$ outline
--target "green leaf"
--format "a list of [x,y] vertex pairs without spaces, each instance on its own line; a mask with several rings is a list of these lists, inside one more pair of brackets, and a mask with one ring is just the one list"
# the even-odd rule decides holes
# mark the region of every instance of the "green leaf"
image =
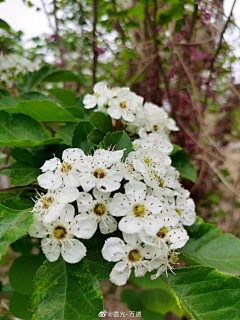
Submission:
[[88,121],[81,121],[80,123],[76,125],[73,137],[72,143],[72,147],[82,149],[86,154],[91,152],[91,151],[94,146],[94,144],[89,140],[89,136],[92,132],[94,128],[94,126]]
[[103,139],[105,135],[109,132],[111,132],[112,127],[111,122],[111,118],[107,115],[101,112],[94,112],[89,116],[89,120],[95,127],[95,129],[89,137],[90,140],[95,144],[99,144]]
[[184,5],[180,3],[179,4],[173,5],[172,4],[171,10],[171,14],[172,18],[179,19],[183,16],[184,12]]
[[63,82],[68,81],[83,84],[86,82],[85,77],[80,73],[75,73],[72,71],[68,70],[56,69],[44,79],[44,82],[53,82],[51,83],[59,82]]
[[11,186],[24,186],[32,183],[33,182],[37,181],[37,177],[41,174],[41,170],[40,170],[37,168],[27,167],[29,168],[21,168],[12,170],[10,174],[11,182]]
[[10,209],[19,210],[23,210],[28,209],[34,206],[34,202],[31,199],[27,198],[17,197],[13,197],[15,198],[10,198],[6,199],[3,203],[4,206],[10,208]]
[[56,136],[54,137],[62,139],[62,143],[63,143],[69,146],[72,146],[72,141],[76,125],[76,123],[67,123],[66,125],[60,126],[59,127],[56,133]]
[[11,30],[11,28],[9,24],[5,21],[1,19],[0,20],[0,29],[3,29],[7,31],[8,32],[12,31]]
[[21,75],[23,74],[18,74],[17,79],[17,85],[21,93],[25,93],[30,91],[34,89],[43,79],[53,71],[51,66],[50,65],[46,65],[42,67],[42,68],[35,72],[29,73],[25,76]]
[[129,137],[126,132],[120,131],[112,133],[108,133],[105,137],[103,141],[104,147],[106,149],[110,147],[112,149],[117,150],[121,150],[126,149],[124,152],[124,157],[126,157],[132,150],[133,152],[132,144]]
[[6,96],[2,98],[0,102],[0,110],[4,110],[8,108],[12,108],[16,107],[17,103],[21,100],[20,99],[11,97],[12,96]]
[[24,114],[29,116],[37,121],[44,122],[77,122],[77,121],[68,110],[64,108],[60,105],[51,101],[46,100],[40,101],[42,100],[33,100],[29,101],[23,101],[19,102],[15,108],[9,108],[5,110],[11,114],[15,113],[19,113]]
[[0,202],[1,202],[9,198],[16,197],[20,194],[22,193],[25,188],[12,188],[12,189],[0,191]]
[[197,174],[196,170],[190,161],[187,154],[181,147],[174,145],[174,149],[171,155],[172,162],[172,166],[178,170],[180,174],[181,177],[191,181],[194,182],[198,181],[197,180]]
[[37,92],[29,92],[27,93],[23,93],[21,96],[21,100],[42,100],[40,101],[44,100],[48,100],[53,102],[57,102],[54,99],[41,93]]
[[218,271],[226,274],[240,276],[240,239],[235,236],[231,234],[222,234],[221,230],[217,226],[205,223],[201,218],[197,217],[196,222],[191,226],[186,228],[190,237],[190,239],[184,247],[183,252],[184,256],[197,262],[198,263],[217,269]]
[[86,266],[80,262],[76,264],[67,264],[61,257],[55,262],[46,261],[42,267],[37,272],[34,283],[34,292],[30,301],[34,320],[51,320],[55,319],[60,320],[82,320],[93,320],[98,319],[99,312],[103,310],[103,304],[101,288],[99,283]]
[[30,297],[30,295],[25,295],[17,292],[13,292],[10,299],[9,306],[10,311],[13,316],[18,318],[19,319],[27,320],[31,320],[32,315],[30,311],[28,311],[28,304]]
[[31,256],[22,256],[15,260],[12,265],[9,271],[9,278],[10,284],[13,288],[14,290],[18,292],[26,295],[34,293],[33,292],[33,281],[37,271],[39,268],[43,263],[45,259],[44,255],[33,255]]
[[195,267],[175,269],[176,276],[170,273],[167,279],[163,276],[165,280],[178,297],[179,301],[185,308],[194,320],[230,320],[228,319],[236,320],[240,319],[240,279],[224,275],[219,273],[212,268],[200,266]]
[[69,90],[56,88],[48,91],[52,94],[52,95],[65,105],[68,106],[74,105],[76,100],[76,96],[74,92]]
[[80,107],[74,106],[72,107],[66,107],[66,110],[72,114],[74,118],[80,119],[84,119],[84,112]]
[[22,238],[11,244],[11,248],[16,252],[22,253],[23,255],[27,255],[32,256],[32,252],[33,248],[37,248],[35,249],[39,250],[40,239],[34,239],[29,236],[24,236],[26,237]]
[[57,143],[61,141],[60,139],[55,139],[51,138],[47,131],[43,127],[43,126],[33,119],[28,116],[19,114],[11,115],[4,111],[0,111],[0,146],[14,146],[23,147],[30,146],[32,147],[37,146]]
[[7,207],[1,204],[0,205],[0,257],[5,253],[8,245],[16,241],[26,235],[28,230],[34,219],[32,213],[27,210],[14,210]]

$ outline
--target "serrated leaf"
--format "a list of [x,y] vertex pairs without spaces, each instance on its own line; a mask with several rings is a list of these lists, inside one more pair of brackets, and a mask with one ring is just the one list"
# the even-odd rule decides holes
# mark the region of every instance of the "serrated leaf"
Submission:
[[57,138],[61,138],[63,143],[69,146],[72,146],[72,141],[76,125],[76,123],[69,123],[63,126],[59,126],[59,127],[56,133],[55,137]]
[[92,132],[94,128],[94,126],[88,121],[81,121],[80,123],[76,125],[74,132],[72,143],[72,147],[82,149],[86,154],[91,152],[91,151],[94,146],[94,144],[89,140],[89,136]]
[[235,236],[231,234],[222,234],[221,230],[217,226],[205,223],[201,218],[197,217],[196,222],[191,226],[186,228],[190,237],[190,239],[184,247],[183,252],[184,256],[206,266],[212,267],[221,272],[226,274],[240,276],[240,239]]
[[16,241],[26,235],[28,230],[34,219],[32,213],[27,210],[14,210],[7,207],[1,204],[0,205],[0,257],[5,253],[8,245]]
[[187,154],[183,149],[178,146],[175,145],[174,148],[173,152],[171,155],[172,162],[172,166],[178,170],[180,174],[181,177],[191,181],[194,182],[198,181],[197,180],[197,174],[196,170],[193,165],[190,161]]
[[108,133],[105,137],[103,141],[104,147],[105,149],[110,148],[116,150],[121,150],[126,149],[124,152],[124,157],[126,157],[132,150],[133,152],[132,144],[130,139],[126,132],[120,131],[112,133]]
[[61,141],[60,139],[55,139],[50,137],[50,136],[47,132],[43,127],[43,126],[33,119],[28,116],[20,114],[10,115],[4,111],[0,111],[0,146],[9,146],[24,147],[29,146],[33,147],[42,145],[55,144]]
[[36,181],[37,181],[37,177],[41,174],[41,170],[40,170],[37,168],[27,167],[29,168],[24,168],[16,169],[12,170],[10,174],[11,181],[11,186],[24,186],[32,183]]
[[9,271],[9,278],[10,284],[13,288],[16,291],[23,294],[28,295],[33,293],[33,281],[37,271],[43,263],[45,259],[44,255],[40,254],[42,255],[22,256],[20,257],[14,261]]
[[194,267],[175,269],[176,276],[170,273],[168,279],[164,275],[163,277],[177,296],[182,304],[194,320],[239,320],[240,318],[240,279],[222,274],[209,267],[198,266]]
[[98,319],[99,312],[103,310],[103,304],[101,288],[99,283],[82,262],[75,264],[67,264],[61,257],[57,261],[52,263],[48,261],[44,262],[44,264],[37,272],[34,283],[34,292],[31,298],[30,302],[34,320],[51,320],[55,319],[60,320],[93,320]]
[[21,101],[17,104],[15,108],[8,108],[4,110],[11,114],[18,113],[20,113],[29,116],[37,121],[44,122],[77,122],[77,121],[67,109],[62,107],[60,104],[47,100],[32,100],[30,101]]

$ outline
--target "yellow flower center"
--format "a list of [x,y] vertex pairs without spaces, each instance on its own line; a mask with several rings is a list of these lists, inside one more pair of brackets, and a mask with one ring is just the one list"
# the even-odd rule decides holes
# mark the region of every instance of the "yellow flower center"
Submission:
[[125,109],[127,108],[126,102],[121,102],[120,104],[120,108]]
[[143,217],[145,214],[145,206],[143,205],[136,205],[135,207],[134,205],[133,212],[136,217]]
[[164,180],[159,177],[156,173],[154,173],[154,177],[158,180],[158,186],[160,187],[164,187]]
[[166,234],[167,236],[168,230],[166,227],[164,227],[160,229],[157,234],[158,237],[163,239],[164,237],[165,239]]
[[105,175],[104,171],[100,168],[99,168],[95,170],[93,174],[95,177],[101,179],[105,177]]
[[61,172],[66,173],[67,173],[72,170],[72,166],[66,162],[63,162],[61,166]]
[[97,203],[94,207],[93,211],[97,216],[101,216],[105,214],[106,210],[106,209],[105,205],[101,203]]
[[136,262],[140,260],[141,259],[141,255],[139,251],[140,250],[135,249],[133,250],[131,250],[128,255],[128,257],[129,261],[134,262]]
[[158,129],[160,128],[156,125],[153,126],[154,131],[160,130]]
[[42,204],[42,209],[48,209],[53,202],[55,200],[51,197],[48,197],[44,196],[40,201]]
[[61,226],[57,226],[57,228],[56,226],[53,232],[54,237],[59,240],[63,240],[66,236],[67,235],[67,231],[65,227]]
[[177,212],[179,216],[181,216],[182,210],[181,209],[177,209],[176,207],[175,211]]
[[149,168],[151,164],[151,159],[147,158],[145,158],[144,161],[148,166]]
[[174,255],[176,256],[172,256],[172,261],[175,263],[177,263],[179,260],[178,256]]

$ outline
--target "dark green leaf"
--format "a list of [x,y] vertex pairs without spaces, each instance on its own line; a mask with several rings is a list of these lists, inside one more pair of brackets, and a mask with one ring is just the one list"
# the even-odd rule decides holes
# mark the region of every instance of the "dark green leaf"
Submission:
[[190,239],[184,247],[183,250],[184,256],[197,262],[198,263],[217,269],[218,271],[226,274],[240,276],[240,239],[235,236],[231,234],[222,234],[221,230],[217,226],[205,223],[202,219],[197,217],[196,222],[191,226],[186,228],[190,237]]
[[68,106],[74,105],[75,103],[76,97],[74,92],[69,90],[56,88],[48,91],[52,94],[52,95],[65,105]]
[[7,31],[8,32],[10,32],[11,28],[7,22],[1,19],[0,20],[0,29],[3,29]]
[[111,122],[111,118],[107,115],[101,112],[94,112],[89,116],[89,120],[95,127],[95,129],[89,137],[90,140],[95,144],[99,144],[103,139],[105,135],[109,132],[111,132],[112,127]]
[[63,126],[59,126],[59,127],[56,134],[56,138],[61,138],[63,143],[69,146],[72,146],[72,141],[76,125],[76,123],[69,123]]
[[167,279],[163,276],[177,296],[180,304],[184,306],[194,320],[236,320],[240,319],[240,279],[233,277],[224,275],[219,273],[212,268],[200,266],[177,269],[175,270],[176,276],[170,273]]
[[0,111],[0,146],[16,146],[20,147],[29,146],[37,146],[42,145],[53,144],[57,143],[61,141],[60,139],[55,139],[51,138],[47,131],[43,127],[43,126],[33,119],[28,116],[20,114],[10,115],[4,111]]
[[18,210],[23,210],[28,209],[34,206],[34,202],[31,199],[19,197],[13,197],[15,198],[10,198],[6,199],[3,203],[4,206],[7,207],[11,209]]
[[59,69],[54,71],[44,79],[44,82],[53,82],[51,83],[59,82],[63,82],[68,81],[78,83],[82,83],[84,84],[86,80],[85,80],[84,76],[80,73],[74,73],[73,71],[67,70],[63,70]]
[[0,202],[5,200],[9,198],[15,197],[16,195],[16,197],[23,192],[24,188],[14,188],[12,189],[0,191]]
[[4,110],[8,108],[12,108],[16,107],[17,103],[21,100],[20,99],[11,97],[12,96],[6,96],[2,98],[0,102],[0,110]]
[[37,271],[43,263],[45,259],[44,255],[34,255],[32,256],[22,256],[15,260],[12,265],[9,271],[9,279],[10,283],[14,290],[18,292],[26,295],[34,293],[33,292],[33,281]]
[[104,147],[106,149],[110,147],[111,149],[116,150],[121,150],[126,149],[124,152],[124,157],[126,157],[132,150],[133,152],[132,144],[129,137],[126,132],[120,131],[112,133],[108,133],[105,137],[103,141]]
[[66,107],[66,110],[72,114],[74,118],[80,119],[84,119],[84,111],[79,107],[75,106],[73,107]]
[[28,92],[30,93],[25,93],[21,95],[21,99],[24,100],[42,100],[40,101],[44,100],[48,100],[54,102],[56,101],[50,97],[38,92]]
[[80,262],[77,264],[67,264],[61,257],[57,261],[52,263],[48,261],[44,262],[44,264],[38,271],[34,283],[34,292],[31,298],[31,308],[35,320],[51,320],[55,319],[60,320],[93,320],[98,319],[99,312],[103,310],[103,304],[101,288],[99,283],[86,266]]
[[32,316],[30,311],[28,311],[28,304],[30,297],[30,295],[25,295],[17,292],[13,292],[13,293],[11,296],[9,306],[10,311],[14,317],[16,317],[19,319],[27,320],[31,320],[31,316]]
[[5,254],[7,246],[12,243],[16,241],[26,235],[28,230],[34,219],[32,213],[27,210],[14,210],[7,207],[1,204],[0,205],[0,257]]
[[82,149],[86,154],[91,152],[91,151],[94,146],[94,144],[89,140],[89,136],[92,132],[94,128],[94,126],[88,121],[81,121],[80,123],[76,125],[72,142],[72,147],[74,147]]
[[178,149],[174,146],[174,149],[172,154],[171,155],[172,162],[172,166],[178,170],[180,174],[181,177],[191,181],[194,182],[198,181],[197,180],[197,174],[196,170],[192,164],[189,160],[187,153],[178,146],[177,145]]
[[11,186],[22,186],[30,184],[33,182],[37,181],[37,177],[41,174],[41,170],[37,168],[27,167],[29,168],[21,168],[12,170],[10,174],[11,182]]

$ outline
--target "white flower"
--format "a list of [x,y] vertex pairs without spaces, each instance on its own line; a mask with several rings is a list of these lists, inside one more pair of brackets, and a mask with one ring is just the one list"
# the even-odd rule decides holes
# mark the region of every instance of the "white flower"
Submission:
[[46,194],[38,195],[40,196],[35,203],[33,210],[34,214],[36,215],[40,215],[45,223],[47,223],[51,222],[55,220],[61,215],[62,211],[71,209],[72,205],[71,205],[67,203],[75,201],[79,197],[79,192],[76,188],[72,187],[65,187],[55,190],[49,190]]
[[133,146],[135,150],[136,150],[140,148],[145,148],[152,147],[156,148],[160,150],[164,153],[168,155],[169,154],[172,152],[173,148],[172,144],[166,140],[163,140],[161,135],[160,135],[157,133],[152,133],[148,134],[142,127],[139,131],[139,133],[140,139],[138,139],[133,142]]
[[152,196],[148,196],[146,193],[146,185],[141,182],[128,182],[125,187],[125,195],[118,193],[115,194],[112,201],[109,206],[110,211],[113,216],[119,217],[123,217],[119,223],[119,229],[124,232],[130,234],[139,232],[144,229],[147,234],[154,235],[159,230],[160,224],[158,220],[159,216],[163,209],[163,205],[161,203],[156,197]]
[[142,230],[139,234],[140,239],[145,243],[149,245],[153,245],[160,246],[162,241],[163,242],[164,242],[170,246],[170,249],[176,249],[181,248],[185,245],[189,238],[187,234],[186,230],[179,225],[179,217],[174,211],[170,213],[169,213],[163,217],[161,217],[161,226],[158,231],[154,236],[150,236],[143,231]]
[[28,232],[31,237],[39,238],[43,238],[41,244],[42,249],[48,260],[52,262],[57,260],[61,254],[64,260],[69,263],[76,263],[80,261],[86,254],[86,249],[84,245],[78,240],[73,238],[74,236],[83,238],[87,239],[90,238],[90,234],[89,230],[92,229],[91,236],[95,232],[93,223],[91,219],[87,214],[83,225],[83,218],[79,219],[79,214],[74,219],[74,209],[72,206],[72,210],[67,210],[63,211],[58,219],[50,224],[44,223],[39,216],[36,216],[33,224],[30,228]]
[[142,180],[142,174],[139,172],[135,170],[134,165],[134,160],[135,160],[137,156],[136,157],[136,152],[132,151],[134,152],[130,152],[123,163],[122,162],[123,174],[124,179],[131,181],[134,180]]
[[102,250],[102,254],[105,260],[115,262],[117,262],[110,274],[110,281],[115,284],[119,286],[126,284],[131,272],[132,267],[135,268],[134,272],[136,277],[140,277],[144,276],[147,271],[151,271],[150,262],[146,259],[152,259],[158,255],[159,259],[156,267],[159,267],[164,261],[164,256],[165,252],[163,249],[162,256],[162,260],[158,248],[151,246],[145,245],[141,246],[141,241],[137,235],[131,235],[123,233],[124,241],[118,238],[110,238],[106,240]]
[[[179,260],[178,255],[181,253],[177,252],[173,251],[175,250],[170,250],[167,255],[165,255],[164,263],[162,264],[155,275],[151,275],[151,280],[155,280],[157,278],[165,271],[168,278],[167,269],[169,269],[174,275],[172,264],[177,264],[178,260]],[[162,257],[160,254],[160,259],[162,262]],[[156,260],[158,260],[157,258]]]
[[[195,207],[194,201],[190,198],[186,197],[186,194],[181,195],[180,193],[178,196],[177,194],[176,201],[175,210],[178,214],[180,218],[182,224],[188,226],[192,225],[195,221],[196,218]],[[187,194],[188,196],[188,191]]]
[[78,175],[82,165],[82,160],[86,157],[84,153],[81,149],[75,148],[65,149],[62,156],[63,162],[61,163],[59,159],[55,157],[51,160],[47,160],[41,168],[44,173],[38,177],[38,182],[40,186],[46,189],[55,190],[62,186],[73,187],[79,187],[80,183]]
[[103,193],[94,188],[93,191],[94,200],[91,194],[85,192],[81,192],[77,200],[77,202],[79,213],[88,213],[93,220],[97,228],[98,223],[100,228],[101,233],[106,234],[111,233],[117,230],[117,222],[115,218],[110,215],[109,209],[110,197],[110,193]]
[[171,188],[173,189],[179,186],[178,177],[179,179],[179,173],[176,169],[172,167],[167,167],[166,170],[165,174],[162,174],[162,172],[158,172],[154,171],[150,172],[149,174],[144,180],[150,187],[154,189],[165,188]]
[[93,108],[97,105],[100,108],[104,106],[104,105],[108,103],[108,98],[110,94],[109,90],[104,82],[100,82],[96,84],[95,84],[93,88],[93,95],[87,94],[85,96],[83,100],[84,107],[87,109],[89,109]]
[[130,92],[127,88],[123,88],[120,90],[118,90],[117,95],[115,98],[109,100],[109,108],[107,109],[107,113],[114,119],[118,119],[123,118],[125,121],[132,122],[135,120],[134,112],[135,113],[140,102],[141,104],[143,100],[143,98],[139,96],[138,96],[132,92]]
[[92,188],[96,187],[99,191],[106,192],[111,192],[115,190],[119,189],[121,181],[123,177],[122,168],[120,161],[123,156],[123,150],[115,151],[111,151],[100,149],[94,152],[94,156],[89,156],[85,158],[83,162],[83,166],[79,177],[83,190],[86,192],[90,191]]

